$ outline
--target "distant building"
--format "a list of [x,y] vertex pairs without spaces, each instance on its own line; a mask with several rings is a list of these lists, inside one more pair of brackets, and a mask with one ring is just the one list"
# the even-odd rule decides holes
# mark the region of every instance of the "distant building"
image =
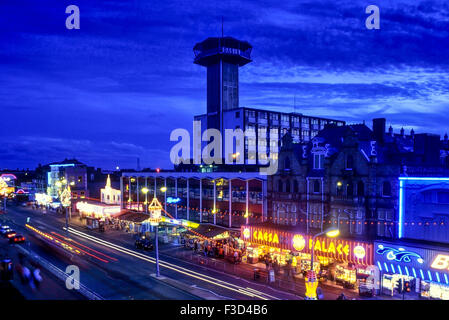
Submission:
[[47,173],[47,193],[54,197],[59,197],[60,183],[70,185],[73,198],[84,198],[89,196],[87,181],[87,166],[75,159],[65,159],[64,161],[51,163],[47,166],[51,169]]
[[109,174],[107,177],[107,181],[105,187],[101,189],[101,202],[107,204],[116,204],[120,205],[121,203],[121,193],[120,189],[115,189],[111,187],[111,179]]

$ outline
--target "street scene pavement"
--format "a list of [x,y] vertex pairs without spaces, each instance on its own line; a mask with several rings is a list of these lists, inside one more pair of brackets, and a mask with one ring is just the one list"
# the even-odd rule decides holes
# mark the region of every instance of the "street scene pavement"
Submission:
[[[18,245],[29,254],[37,255],[63,272],[71,264],[80,268],[80,281],[90,292],[103,299],[229,299],[244,300],[249,299],[286,300],[303,299],[305,291],[304,280],[299,278],[288,278],[284,275],[276,275],[274,282],[268,282],[267,275],[261,265],[256,266],[259,270],[259,277],[254,277],[255,266],[244,263],[235,264],[227,261],[198,254],[178,244],[168,243],[160,243],[160,255],[161,279],[155,277],[155,263],[154,254],[136,250],[134,246],[134,235],[121,230],[107,230],[103,232],[90,230],[83,226],[78,216],[74,216],[70,221],[68,230],[65,229],[65,217],[51,210],[33,209],[29,207],[9,206],[6,214],[1,215],[2,224],[6,223],[27,237],[26,244],[14,245],[2,244],[2,248],[7,248],[9,256],[18,255]],[[65,288],[65,283],[47,272],[45,284],[40,290],[33,293],[35,299],[45,298],[52,299],[52,295],[44,296],[46,291],[61,299],[75,299],[80,296],[76,291]],[[24,225],[31,225],[38,230],[65,240],[88,254],[82,256],[70,255],[57,251],[37,237],[34,232]],[[361,299],[355,290],[344,289],[335,285],[323,283],[321,286],[325,299],[334,300],[343,292],[348,299]]]

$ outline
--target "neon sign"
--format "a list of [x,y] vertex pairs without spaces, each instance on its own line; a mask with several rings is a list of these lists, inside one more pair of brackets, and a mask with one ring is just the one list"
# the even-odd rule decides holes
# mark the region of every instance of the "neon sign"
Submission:
[[263,241],[274,244],[279,244],[279,238],[277,234],[278,233],[268,232],[264,232],[260,230],[259,231],[255,230],[253,234],[253,238],[260,241]]
[[339,261],[350,262],[355,264],[366,265],[372,264],[374,248],[372,244],[365,242],[353,241],[345,239],[322,237],[318,237],[312,242],[312,236],[305,234],[256,226],[245,225],[241,227],[242,240],[251,243],[251,245],[257,245],[269,246],[275,248],[310,254],[313,250],[318,256],[336,259]]
[[392,260],[399,262],[404,262],[408,263],[412,261],[412,258],[415,258],[418,263],[422,264],[424,261],[422,257],[418,254],[414,252],[410,251],[406,251],[404,248],[400,248],[396,249],[391,247],[389,247],[382,245],[378,245],[378,248],[375,252],[381,255],[385,255],[387,259],[391,261]]
[[357,246],[355,246],[353,252],[354,250],[354,255],[359,259],[363,259],[365,257],[366,253],[366,251],[364,247],[359,245]]
[[431,268],[441,270],[449,270],[449,255],[438,254],[433,261],[431,265]]
[[181,198],[177,197],[176,198],[172,197],[167,197],[166,202],[170,204],[173,204],[181,202]]
[[298,251],[302,251],[305,247],[306,243],[304,237],[302,235],[298,234],[296,234],[293,238],[293,245],[294,249]]

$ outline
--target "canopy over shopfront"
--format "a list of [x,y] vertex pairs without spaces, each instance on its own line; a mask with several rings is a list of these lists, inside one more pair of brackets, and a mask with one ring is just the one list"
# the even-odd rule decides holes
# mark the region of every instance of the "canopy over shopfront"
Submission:
[[119,205],[113,205],[92,201],[80,201],[76,203],[76,208],[80,213],[80,215],[84,217],[88,217],[100,219],[116,217],[122,213],[121,209]]
[[[247,243],[266,246],[294,252],[311,254],[312,250],[312,236],[300,231],[290,230],[282,228],[262,226],[254,226],[246,225],[241,227],[241,231],[242,239]],[[317,237],[313,246],[316,255],[329,258],[335,259],[336,261],[350,263],[357,265],[368,266],[373,264],[373,244],[367,242],[337,238],[329,238],[324,236],[322,237]]]
[[226,228],[215,226],[203,224],[194,229],[194,232],[188,229],[185,233],[187,235],[194,236],[198,236],[198,233],[199,234],[207,238],[216,240],[228,238],[231,235],[229,230]]

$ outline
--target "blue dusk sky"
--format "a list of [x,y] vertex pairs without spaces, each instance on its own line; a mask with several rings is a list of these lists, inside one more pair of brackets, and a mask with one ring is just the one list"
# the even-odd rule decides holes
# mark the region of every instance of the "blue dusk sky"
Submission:
[[[384,116],[397,133],[401,128],[444,135],[449,129],[449,1],[358,1],[285,0],[281,1],[197,1],[31,0],[1,0],[0,6],[0,168],[33,168],[38,165],[74,157],[89,165],[109,169],[119,166],[123,168],[135,168],[138,156],[142,167],[170,167],[169,152],[174,143],[169,141],[170,132],[176,128],[191,129],[193,116],[206,112],[206,69],[193,64],[193,45],[207,37],[221,35],[221,17],[224,17],[224,35],[248,41],[253,45],[253,62],[240,69],[240,106],[253,107],[341,119],[353,123]],[[370,3],[380,7],[380,30],[367,30],[365,26],[365,9]],[[81,12],[80,30],[67,30],[65,7],[76,4]]]

